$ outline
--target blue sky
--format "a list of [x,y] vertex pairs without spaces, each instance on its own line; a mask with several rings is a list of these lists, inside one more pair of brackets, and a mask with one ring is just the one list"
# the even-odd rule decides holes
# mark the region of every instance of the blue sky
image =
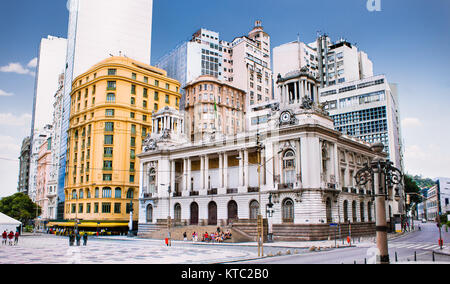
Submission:
[[[301,41],[313,42],[318,31],[326,32],[334,41],[343,37],[366,52],[374,63],[374,73],[385,74],[390,82],[399,84],[403,136],[405,144],[405,165],[408,172],[414,174],[422,174],[429,177],[450,176],[450,151],[448,145],[450,133],[445,125],[450,125],[449,107],[450,103],[450,82],[447,70],[450,59],[450,0],[380,0],[382,12],[369,12],[366,7],[367,0],[318,0],[314,1],[292,0],[170,0],[154,0],[152,48],[152,63],[181,42],[189,38],[192,33],[201,27],[220,32],[221,38],[230,41],[235,37],[246,34],[252,27],[255,19],[262,19],[265,30],[271,35],[273,47],[296,39],[299,33]],[[23,0],[19,1],[3,1],[0,11],[0,130],[0,157],[14,159],[18,158],[21,139],[29,133],[35,78],[33,60],[37,55],[40,38],[48,35],[66,37],[67,33],[68,12],[66,8],[66,0]],[[14,192],[17,186],[18,162],[0,160],[0,179],[5,180],[5,186],[0,189],[0,197]]]

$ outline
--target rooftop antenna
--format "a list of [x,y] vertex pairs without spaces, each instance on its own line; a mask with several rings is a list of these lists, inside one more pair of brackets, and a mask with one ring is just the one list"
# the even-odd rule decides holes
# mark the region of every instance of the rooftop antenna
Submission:
[[301,34],[297,33],[297,42],[300,42],[300,35]]

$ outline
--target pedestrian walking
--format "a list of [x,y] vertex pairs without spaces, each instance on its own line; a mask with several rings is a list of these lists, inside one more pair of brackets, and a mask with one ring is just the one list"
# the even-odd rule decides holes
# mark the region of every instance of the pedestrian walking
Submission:
[[9,240],[9,245],[12,246],[13,244],[13,242],[14,234],[11,230],[8,236]]
[[81,236],[79,232],[77,232],[76,237],[77,246],[80,246],[81,238]]
[[72,246],[74,245],[75,237],[73,233],[70,233],[69,236],[69,245]]
[[7,245],[7,235],[8,235],[6,231],[6,229],[2,234],[2,244]]
[[20,236],[19,231],[16,231],[15,236],[14,245],[17,245],[19,240],[19,234]]
[[86,231],[83,236],[83,246],[86,246],[87,244],[88,239],[88,235]]

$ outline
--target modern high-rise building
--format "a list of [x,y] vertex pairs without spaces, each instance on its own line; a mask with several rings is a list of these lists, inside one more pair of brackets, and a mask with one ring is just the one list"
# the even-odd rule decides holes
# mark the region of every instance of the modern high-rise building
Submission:
[[380,75],[361,80],[348,82],[320,89],[320,93],[319,102],[325,105],[325,109],[329,112],[334,121],[335,129],[347,135],[356,137],[369,143],[382,142],[385,146],[385,150],[396,167],[403,168],[403,153],[400,124],[399,102],[396,85],[389,84],[384,75]]
[[31,150],[30,137],[26,137],[23,141],[22,144],[20,156],[19,158],[20,162],[19,172],[18,183],[18,192],[28,194],[29,186],[29,178],[30,162]]
[[[288,73],[307,67],[312,75],[317,77],[320,83],[321,88],[352,81],[359,80],[373,76],[373,65],[367,54],[360,50],[354,45],[342,39],[335,43],[332,42],[328,36],[319,36],[316,41],[308,44],[304,43],[299,40],[281,45],[274,48],[273,53],[273,69],[275,78],[280,74],[283,78]],[[280,97],[279,90],[275,90],[276,98]]]
[[[73,0],[69,1],[70,12],[68,30],[68,44],[65,71],[63,119],[61,132],[60,161],[60,170],[58,180],[59,205],[64,203],[64,187],[67,144],[67,132],[69,128],[69,123],[71,104],[72,81],[94,65],[108,57],[122,55],[144,63],[149,64],[151,56],[152,16],[153,8],[153,0],[134,0],[130,1],[116,0]],[[64,207],[59,206],[59,212]]]
[[46,125],[52,123],[52,118],[53,96],[58,88],[58,77],[64,70],[67,47],[67,39],[50,36],[41,40],[39,51],[37,69],[33,108],[31,135],[35,129],[36,130],[42,129]]
[[[260,21],[256,21],[254,28],[245,36],[236,37],[231,43],[220,39],[219,33],[205,29],[201,29],[194,33],[191,40],[180,45],[159,60],[156,64],[157,67],[168,71],[168,76],[177,79],[183,86],[188,83],[203,75],[208,75],[213,76],[222,81],[230,84],[237,88],[247,92],[246,101],[246,109],[251,105],[267,102],[273,99],[272,92],[271,49],[270,37],[264,30]],[[184,109],[184,95],[182,101],[182,109]]]
[[[121,230],[127,230],[130,211],[130,200],[137,206],[140,168],[136,155],[141,152],[144,139],[158,126],[152,123],[154,114],[164,108],[178,109],[181,96],[179,82],[167,77],[165,71],[122,56],[108,58],[98,63],[76,78],[72,85],[70,126],[68,136],[67,166],[65,168],[65,210],[64,219],[68,220],[81,219],[96,224],[101,222],[100,227]],[[89,227],[89,224],[81,223],[79,227]],[[139,213],[135,210],[136,220]],[[169,120],[165,119],[167,126]]]
[[33,142],[31,145],[30,166],[29,169],[29,186],[28,195],[30,196],[31,200],[35,201],[37,194],[37,180],[38,162],[40,149],[43,143],[45,143],[52,135],[53,127],[50,123],[41,130],[35,130],[33,134]]

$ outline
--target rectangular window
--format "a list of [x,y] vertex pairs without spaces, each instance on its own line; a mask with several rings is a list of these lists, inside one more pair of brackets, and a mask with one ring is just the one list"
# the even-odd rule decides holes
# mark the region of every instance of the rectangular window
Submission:
[[148,90],[149,89],[145,88],[143,90],[143,96],[144,98],[148,98]]
[[115,191],[115,198],[117,199],[121,199],[122,198],[121,195],[121,189],[120,188],[116,188]]
[[79,204],[79,208],[78,213],[83,213],[83,204]]
[[168,105],[170,102],[169,95],[166,95],[165,97],[165,101]]
[[113,162],[111,161],[104,161],[103,168],[103,170],[107,171],[111,171],[113,167]]
[[143,102],[143,108],[147,108],[147,102],[145,99]]
[[159,100],[159,94],[160,93],[156,92],[154,94],[154,100],[157,101]]
[[107,145],[113,145],[113,137],[115,136],[111,135],[105,135],[104,138],[104,144]]
[[134,94],[135,96],[136,92],[136,85],[132,85],[131,88],[131,94]]
[[148,77],[145,77],[144,75],[143,81],[144,79],[144,83],[148,83]]
[[94,213],[99,213],[99,203],[94,203]]
[[132,73],[132,79],[135,80],[137,79],[137,77],[136,73]]
[[130,113],[130,118],[134,118],[133,119],[135,118],[135,113],[133,112]]
[[155,103],[154,106],[154,110],[157,111],[158,109],[158,104]]
[[147,115],[143,115],[143,121],[147,121]]
[[111,147],[105,147],[104,150],[104,157],[112,157],[113,155],[113,148]]
[[135,137],[131,137],[131,142],[130,140],[131,147],[136,147],[136,138]]
[[86,213],[91,213],[91,205],[92,204],[88,203],[87,202]]
[[108,75],[112,76],[115,75],[116,75],[117,71],[116,69],[108,69]]
[[115,203],[114,206],[114,213],[116,214],[120,214],[121,212],[121,203]]
[[136,150],[132,149],[130,151],[130,157],[131,159],[135,159],[136,155],[135,156],[135,151]]
[[159,87],[159,81],[157,80],[155,80],[155,86]]
[[136,135],[136,125],[131,125],[131,135]]
[[169,90],[170,88],[170,86],[167,82],[166,84],[166,89]]
[[129,183],[134,183],[135,179],[135,176],[134,175],[130,175],[129,181],[131,182]]
[[110,174],[103,174],[103,181],[112,181],[112,175]]
[[114,130],[114,123],[112,122],[106,122],[105,125],[105,131],[108,132],[113,132]]
[[105,111],[105,115],[108,117],[113,117],[114,115],[114,109],[108,109]]
[[111,203],[102,203],[102,213],[111,213]]
[[116,81],[108,81],[107,84],[107,90],[116,90]]

